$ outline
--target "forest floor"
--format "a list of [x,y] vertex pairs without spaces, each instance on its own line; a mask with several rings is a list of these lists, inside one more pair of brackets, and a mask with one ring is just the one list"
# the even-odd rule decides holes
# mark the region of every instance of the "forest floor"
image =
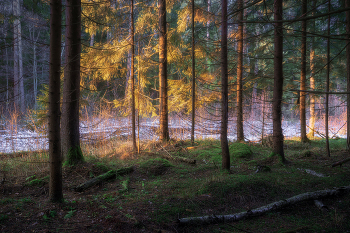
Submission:
[[[293,140],[285,140],[285,154],[290,163],[284,166],[275,155],[271,157],[271,148],[257,143],[246,143],[244,147],[231,147],[231,173],[221,171],[220,141],[211,140],[197,141],[193,147],[189,141],[173,141],[166,145],[151,143],[142,146],[141,154],[130,153],[130,142],[107,142],[83,147],[86,162],[75,167],[63,167],[63,182],[64,202],[58,205],[48,202],[48,152],[38,152],[6,154],[0,154],[0,179],[4,180],[0,186],[0,232],[170,232],[338,232],[350,232],[350,194],[322,199],[323,203],[328,207],[327,211],[322,211],[316,207],[312,201],[301,202],[260,216],[234,222],[190,225],[179,225],[177,221],[180,218],[209,215],[231,214],[249,210],[302,193],[350,185],[350,162],[337,167],[331,168],[332,164],[348,157],[346,150],[346,139],[330,140],[331,156],[326,156],[325,140],[316,139],[308,143],[303,143]],[[96,185],[82,192],[73,191],[76,186],[106,172],[133,165],[134,172]],[[173,160],[176,155],[197,161],[195,165]],[[105,150],[107,143],[111,151]]]

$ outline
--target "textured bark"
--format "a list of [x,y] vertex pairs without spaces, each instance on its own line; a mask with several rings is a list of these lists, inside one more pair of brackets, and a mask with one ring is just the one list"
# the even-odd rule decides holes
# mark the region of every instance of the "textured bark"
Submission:
[[237,65],[237,112],[236,110],[237,116],[237,141],[244,141],[243,120],[243,97],[242,99],[243,93],[243,38],[244,34],[243,29],[243,23],[240,21],[243,21],[244,10],[241,8],[243,8],[243,0],[238,0],[237,5],[238,3],[238,9],[242,9],[240,12],[239,10],[238,17],[239,22],[238,27],[238,49],[237,54],[238,52]]
[[[350,92],[350,11],[346,11],[346,24],[347,40],[348,38],[346,50],[347,61],[346,65],[347,69],[347,91]],[[349,155],[350,153],[350,94],[347,94],[347,148]],[[345,0],[345,8],[350,7],[350,0]]]
[[61,59],[60,55],[61,45],[61,8],[62,10],[61,0],[51,0],[50,3],[51,10],[50,23],[50,52],[49,75],[49,136],[49,150],[50,172],[49,195],[50,201],[55,202],[63,202],[62,183],[62,161],[60,139],[60,79]]
[[23,113],[25,112],[24,95],[23,73],[23,69],[22,46],[22,36],[21,29],[20,14],[21,16],[20,0],[14,0],[13,3],[13,11],[15,19],[14,20],[14,94],[15,106]]
[[228,75],[227,40],[228,31],[227,24],[227,0],[221,0],[222,9],[221,42],[221,135],[220,135],[222,154],[222,169],[230,170],[230,156],[229,152],[227,135],[228,117]]
[[[274,32],[274,77],[273,100],[272,108],[273,124],[273,143],[274,147],[273,149],[274,153],[280,156],[283,163],[287,162],[286,161],[284,154],[283,144],[284,138],[282,130],[282,113],[281,108],[283,92],[283,30],[283,22],[276,22]],[[282,0],[276,0],[274,3],[274,20],[278,21],[282,20]]]
[[135,105],[135,89],[134,70],[134,63],[135,53],[134,34],[134,0],[131,0],[131,20],[130,24],[131,28],[131,35],[130,39],[131,49],[131,68],[130,72],[131,90],[131,115],[132,135],[133,149],[136,153],[137,150],[136,137],[136,124]]
[[236,221],[262,215],[268,212],[273,211],[304,201],[316,200],[318,199],[327,198],[343,194],[350,192],[350,186],[347,186],[334,189],[321,190],[313,192],[309,192],[301,194],[282,200],[271,203],[265,206],[239,213],[235,214],[227,215],[216,215],[197,217],[182,218],[177,220],[179,224],[208,223],[206,224],[212,223]]
[[[315,43],[314,37],[311,37],[310,52],[310,90],[314,91],[315,89],[315,68],[315,47],[314,43]],[[309,127],[309,131],[308,136],[310,137],[314,137],[315,131],[316,112],[315,111],[315,97],[314,93],[309,93],[310,99],[310,112]],[[312,0],[312,8],[314,9],[316,6],[316,1]],[[311,29],[312,31],[315,27],[315,20],[313,20],[312,23]],[[310,14],[314,15],[314,11]]]
[[192,145],[194,144],[195,130],[195,83],[196,85],[195,80],[195,47],[194,28],[194,19],[195,15],[194,6],[194,0],[191,1],[192,9],[192,19],[191,17],[192,25],[192,66],[192,116],[191,135],[191,141]]
[[[328,157],[330,157],[329,137],[329,127],[328,123],[329,113],[329,95],[330,77],[330,39],[328,36],[327,41],[327,66],[326,85],[326,91],[325,110],[325,125],[326,145],[326,149]],[[328,17],[328,32],[327,34],[329,37],[330,33],[330,14]],[[329,0],[328,7],[328,12],[330,12],[330,9],[331,3]]]
[[[300,86],[300,90],[306,90],[306,49],[307,31],[306,33],[307,25],[307,21],[304,19],[301,23],[302,36],[301,39],[301,67]],[[303,142],[307,142],[308,140],[306,133],[306,92],[299,92],[300,94],[300,103],[299,107],[300,113],[300,117],[301,137],[301,141]],[[303,0],[302,3],[302,17],[306,17],[307,9],[307,0]]]
[[167,40],[166,17],[166,0],[159,0],[159,58],[159,86],[160,92],[159,90],[160,102],[160,141],[169,141],[168,118],[168,111],[167,78]]
[[80,65],[81,43],[81,0],[66,0],[66,36],[65,62],[63,94],[62,113],[62,152],[66,159],[66,164],[73,165],[83,161],[83,156],[80,147],[79,118],[79,112],[80,104],[79,106],[80,90]]
[[118,171],[112,170],[111,170],[92,179],[87,181],[80,185],[75,188],[74,190],[78,192],[81,192],[95,185],[107,180],[111,179],[116,178],[117,175],[125,175],[130,173],[134,171],[134,168],[132,167],[125,167],[127,168],[123,168],[116,170]]

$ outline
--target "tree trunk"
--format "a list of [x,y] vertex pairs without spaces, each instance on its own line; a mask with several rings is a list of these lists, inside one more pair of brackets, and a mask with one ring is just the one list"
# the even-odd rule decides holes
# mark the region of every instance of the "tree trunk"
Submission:
[[83,161],[83,157],[80,146],[79,119],[79,115],[80,81],[80,65],[81,43],[81,0],[66,0],[66,22],[67,26],[66,31],[66,39],[65,60],[66,64],[64,72],[63,102],[62,105],[62,151],[67,160],[66,163],[70,165],[75,165],[78,163]]
[[[328,36],[327,41],[327,66],[326,85],[326,91],[325,110],[325,125],[326,145],[326,149],[328,157],[330,157],[329,138],[329,128],[328,124],[329,112],[329,95],[330,77],[330,39]],[[328,32],[327,34],[329,37],[330,33],[330,14],[328,17]],[[328,5],[328,12],[330,12],[330,8],[331,4],[330,0],[329,0]]]
[[[347,42],[346,52],[347,60],[346,66],[347,68],[347,92],[350,92],[350,11],[346,11],[346,22]],[[347,148],[349,155],[350,153],[350,94],[347,94]],[[350,0],[345,0],[345,8],[350,7]]]
[[169,140],[168,119],[168,111],[167,80],[167,40],[166,17],[166,0],[159,0],[159,86],[160,108],[160,141],[164,142]]
[[51,0],[50,3],[51,8],[50,27],[50,52],[49,75],[49,149],[50,171],[49,196],[51,202],[63,202],[62,183],[62,160],[60,140],[60,79],[61,59],[60,55],[61,45],[61,11],[62,9],[61,0]]
[[238,28],[238,46],[237,73],[237,125],[237,141],[244,141],[243,122],[243,97],[242,99],[243,93],[243,86],[242,82],[243,78],[243,38],[244,34],[243,29],[243,22],[242,24],[244,12],[243,7],[243,0],[238,0],[238,9],[242,9],[238,14],[238,21],[239,19]]
[[131,48],[131,68],[130,73],[131,87],[131,110],[132,118],[131,116],[132,129],[132,133],[133,151],[135,152],[137,151],[136,138],[136,125],[135,106],[135,89],[134,70],[134,63],[135,53],[134,34],[134,0],[131,0],[131,20],[130,24],[131,28],[131,36],[130,40]]
[[192,145],[194,144],[195,130],[195,47],[194,28],[194,19],[195,15],[194,6],[194,0],[191,1],[192,9],[192,116],[191,135],[191,141]]
[[[307,21],[303,20],[301,23],[302,36],[301,39],[301,67],[300,86],[300,90],[306,90],[306,51],[307,31],[306,33],[307,25]],[[299,107],[300,113],[301,138],[302,143],[303,142],[307,142],[308,140],[306,133],[306,92],[299,92],[300,94],[300,103]],[[307,0],[303,0],[302,3],[302,17],[306,17],[307,9]]]
[[227,40],[227,35],[228,31],[227,24],[227,0],[221,0],[222,9],[221,42],[221,135],[220,140],[221,138],[222,160],[222,169],[230,170],[230,156],[229,152],[227,135],[228,119],[228,75]]
[[[310,88],[313,92],[315,89],[315,73],[316,75],[315,68],[315,47],[314,43],[315,43],[314,37],[311,38],[310,51]],[[313,93],[309,93],[310,99],[310,112],[309,127],[309,131],[308,136],[312,138],[314,137],[315,131],[316,112],[315,111],[315,94]],[[314,9],[316,6],[316,1],[312,0],[312,8]],[[313,30],[315,27],[315,20],[312,20],[312,24],[311,29]],[[314,15],[314,11],[312,11],[311,15],[313,16]]]
[[[280,22],[275,23],[274,36],[274,78],[273,101],[272,111],[273,119],[273,137],[274,153],[280,156],[283,163],[287,162],[284,156],[283,142],[284,138],[282,130],[282,113],[281,108],[283,93],[283,31],[283,24],[284,23]],[[282,0],[276,0],[274,4],[274,21],[282,21]]]

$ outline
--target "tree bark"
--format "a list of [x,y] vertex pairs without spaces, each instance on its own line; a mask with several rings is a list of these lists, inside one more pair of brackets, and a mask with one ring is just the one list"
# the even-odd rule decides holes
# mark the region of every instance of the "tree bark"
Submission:
[[309,192],[301,194],[282,200],[271,203],[265,206],[239,213],[235,214],[227,215],[216,215],[197,217],[182,218],[177,220],[179,224],[208,223],[206,224],[212,223],[236,221],[252,217],[260,216],[268,212],[276,210],[304,201],[314,200],[331,197],[343,194],[350,192],[350,186],[340,187],[341,188],[321,190],[313,192]]
[[227,43],[227,37],[228,33],[227,22],[227,0],[221,0],[222,5],[221,40],[221,137],[220,135],[222,154],[222,169],[230,170],[230,156],[229,152],[227,135],[228,117],[228,74]]
[[50,201],[55,202],[63,202],[62,183],[62,161],[60,139],[60,79],[61,59],[60,55],[61,45],[61,8],[62,10],[61,0],[51,0],[50,3],[51,8],[50,27],[50,53],[49,76],[49,150],[50,172],[49,195]]
[[[347,68],[347,92],[350,92],[350,11],[346,11],[346,22],[347,42],[346,52],[347,60],[346,66]],[[349,155],[350,153],[350,94],[347,94],[347,148]],[[350,0],[345,0],[345,8],[350,7]]]
[[[316,75],[315,68],[315,47],[314,43],[315,43],[314,37],[311,38],[310,51],[310,88],[313,92],[315,89],[315,73]],[[310,99],[310,112],[309,127],[309,131],[308,135],[313,138],[315,133],[315,123],[316,119],[315,104],[315,94],[313,93],[309,93]],[[316,1],[312,0],[312,8],[314,9],[316,6]],[[313,20],[312,23],[311,29],[312,31],[315,27],[315,20]],[[310,14],[314,15],[314,11]]]
[[135,47],[134,40],[134,0],[131,0],[131,20],[130,24],[131,28],[131,36],[130,40],[131,48],[131,68],[130,73],[131,87],[131,110],[132,118],[131,116],[132,129],[132,133],[133,151],[135,152],[137,151],[136,136],[136,124],[135,105],[135,88],[134,69]]
[[[328,157],[330,157],[329,137],[329,127],[328,123],[329,113],[329,96],[328,91],[329,93],[330,79],[330,39],[328,36],[327,41],[327,67],[326,86],[326,91],[325,110],[325,125],[326,145],[326,149]],[[330,33],[330,14],[328,17],[328,32],[327,34],[329,37]],[[330,12],[330,8],[331,4],[330,0],[329,0],[328,5],[328,12]]]
[[[302,36],[301,39],[301,67],[300,86],[300,90],[306,90],[306,51],[307,31],[306,33],[307,25],[307,21],[303,20],[301,23]],[[301,137],[301,141],[303,142],[307,142],[308,140],[306,133],[306,93],[304,92],[300,92],[300,103],[299,107],[300,113],[300,117]],[[302,17],[306,17],[307,9],[307,0],[303,0],[302,3]]]
[[[273,100],[272,112],[273,118],[273,137],[274,153],[280,156],[283,163],[287,162],[286,161],[284,154],[283,144],[284,138],[282,130],[282,113],[281,108],[283,93],[283,31],[283,22],[276,22],[274,32],[274,77]],[[276,0],[274,4],[274,20],[278,21],[282,20],[282,0]]]
[[166,17],[166,0],[159,0],[159,81],[160,113],[160,141],[164,142],[169,141],[168,118],[168,101],[167,88],[168,90],[167,83],[167,40]]
[[195,47],[194,28],[194,19],[195,15],[194,6],[194,0],[191,1],[192,9],[192,19],[191,17],[192,23],[192,64],[192,116],[191,135],[191,141],[192,145],[194,145],[195,129],[195,83]]
[[243,0],[238,0],[238,4],[237,2],[238,9],[242,9],[238,14],[238,18],[239,22],[238,27],[238,49],[237,54],[238,52],[237,65],[237,112],[236,110],[237,116],[237,141],[244,141],[243,116],[243,97],[242,99],[243,93],[243,38],[244,34],[243,29],[243,22],[242,24],[244,12],[243,7]]
[[79,106],[80,90],[80,65],[81,43],[81,0],[66,0],[66,39],[65,60],[66,64],[64,72],[63,100],[62,107],[62,152],[66,159],[66,163],[69,165],[75,165],[78,163],[83,161],[83,157],[80,146],[79,119],[79,112],[80,104]]

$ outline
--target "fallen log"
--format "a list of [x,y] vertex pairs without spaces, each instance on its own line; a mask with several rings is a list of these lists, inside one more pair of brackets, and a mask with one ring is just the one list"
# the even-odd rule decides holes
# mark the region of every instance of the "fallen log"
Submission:
[[340,166],[345,163],[350,161],[350,158],[346,158],[348,159],[345,159],[341,161],[335,162],[337,163],[332,164],[332,167],[339,166]]
[[73,189],[76,190],[74,191],[81,192],[95,185],[107,180],[111,179],[116,178],[117,175],[124,175],[133,172],[134,168],[132,167],[125,167],[127,168],[123,168],[116,170],[111,170],[92,179],[87,181]]
[[265,206],[250,210],[239,213],[227,215],[213,215],[197,217],[181,218],[176,221],[180,224],[193,224],[197,223],[201,224],[206,223],[204,224],[223,222],[237,221],[248,218],[248,217],[259,216],[271,211],[283,208],[300,202],[309,200],[322,199],[322,198],[334,196],[350,192],[350,185],[348,186],[342,187],[334,189],[321,190],[313,192],[309,192],[297,195],[287,199],[271,203]]
[[163,157],[167,159],[168,159],[176,161],[184,162],[190,164],[196,164],[196,160],[186,158],[177,156],[172,156],[164,147],[160,145],[162,148],[166,153],[167,154],[159,154]]

